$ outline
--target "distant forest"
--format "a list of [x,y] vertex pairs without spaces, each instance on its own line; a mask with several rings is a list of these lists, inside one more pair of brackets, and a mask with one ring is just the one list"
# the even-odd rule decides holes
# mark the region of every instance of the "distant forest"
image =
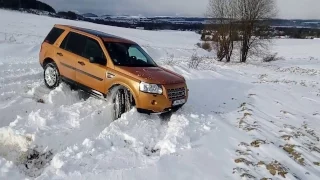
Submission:
[[[0,8],[3,8],[23,11],[35,14],[43,15],[44,14],[53,17],[74,20],[88,21],[93,23],[114,26],[129,28],[142,28],[146,30],[171,30],[190,31],[194,31],[202,35],[202,40],[209,40],[206,36],[210,34],[204,30],[208,25],[201,23],[173,23],[169,21],[160,21],[138,22],[133,23],[129,21],[116,21],[109,17],[107,17],[104,19],[94,18],[90,18],[89,15],[92,17],[98,17],[94,14],[88,13],[83,16],[75,13],[71,11],[63,12],[65,11],[56,12],[54,8],[47,4],[36,0],[0,0]],[[262,31],[258,30],[259,33],[268,31],[268,36],[277,37],[282,36],[286,36],[290,38],[302,38],[300,39],[309,38],[320,38],[320,30],[319,26],[315,22],[316,27],[298,27],[290,26],[291,20],[280,20],[274,19],[267,23],[271,25],[270,29]],[[212,25],[218,27],[218,24],[214,24]],[[301,24],[303,22],[295,21]],[[46,13],[42,13],[45,11]]]
[[5,8],[9,9],[18,10],[22,8],[23,9],[33,9],[37,10],[46,11],[51,13],[55,13],[55,9],[50,6],[42,2],[35,0],[0,0],[0,6],[1,8]]

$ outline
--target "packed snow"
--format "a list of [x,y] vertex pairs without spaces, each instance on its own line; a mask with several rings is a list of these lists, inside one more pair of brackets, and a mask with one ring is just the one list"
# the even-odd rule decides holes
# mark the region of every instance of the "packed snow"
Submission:
[[[233,63],[227,64],[214,61],[211,53],[196,48],[195,44],[199,41],[201,35],[191,32],[167,31],[148,31],[105,26],[84,22],[72,21],[3,10],[0,11],[0,179],[12,180],[31,179],[43,180],[52,179],[60,180],[105,179],[196,179],[285,179],[318,180],[320,176],[320,87],[319,83],[320,71],[320,40],[295,40],[283,39],[274,41],[273,51],[283,58],[278,61],[267,63],[252,60],[246,64]],[[91,97],[81,91],[72,90],[68,85],[63,83],[57,88],[51,91],[44,86],[43,79],[43,71],[39,64],[38,55],[41,42],[54,24],[67,24],[96,29],[136,41],[152,56],[157,63],[182,75],[186,78],[190,93],[189,101],[183,108],[171,116],[161,117],[157,115],[148,115],[140,114],[134,109],[123,115],[118,121],[111,121],[111,105],[105,101]],[[188,61],[194,52],[209,57],[196,69],[188,69]]]

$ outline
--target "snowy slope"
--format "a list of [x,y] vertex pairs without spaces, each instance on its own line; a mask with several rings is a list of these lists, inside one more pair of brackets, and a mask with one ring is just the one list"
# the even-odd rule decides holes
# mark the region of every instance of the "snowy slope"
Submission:
[[[84,22],[79,22],[0,10],[0,179],[36,179],[40,180],[53,179],[161,179],[260,179],[264,178],[281,179],[312,179],[316,180],[320,178],[320,147],[319,143],[320,117],[320,87],[319,83],[320,69],[320,40],[277,40],[273,50],[285,59],[274,63],[226,64],[208,60],[197,70],[189,69],[187,65],[189,58],[194,52],[200,35],[190,32],[164,31],[146,31],[98,25]],[[155,115],[150,116],[137,113],[134,109],[115,122],[110,121],[110,105],[104,101],[90,97],[84,93],[72,90],[65,84],[52,91],[44,87],[42,70],[38,62],[39,47],[44,37],[55,23],[76,25],[99,30],[134,40],[144,47],[157,62],[186,77],[190,92],[190,100],[181,110],[170,117],[162,118]],[[166,65],[167,58],[174,55],[175,66]],[[198,54],[207,54],[203,51],[197,50]]]

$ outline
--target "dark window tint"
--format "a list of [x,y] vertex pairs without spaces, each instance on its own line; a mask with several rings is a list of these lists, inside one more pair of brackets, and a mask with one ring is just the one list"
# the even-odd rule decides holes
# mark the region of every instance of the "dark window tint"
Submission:
[[99,43],[95,40],[90,38],[87,38],[86,49],[85,47],[84,57],[88,59],[91,57],[95,58],[99,58],[104,59],[104,54],[101,48]]
[[49,33],[45,39],[45,43],[46,42],[50,44],[54,44],[55,42],[64,31],[65,30],[61,29],[54,27]]
[[83,56],[83,52],[85,47],[86,41],[86,37],[82,35],[72,32],[70,32],[64,40],[60,46],[62,48],[68,51],[78,55]]
[[154,67],[158,66],[156,64],[152,59],[139,45],[135,44],[122,43],[110,42],[104,42],[105,46],[111,58],[115,65],[119,66],[138,67]]

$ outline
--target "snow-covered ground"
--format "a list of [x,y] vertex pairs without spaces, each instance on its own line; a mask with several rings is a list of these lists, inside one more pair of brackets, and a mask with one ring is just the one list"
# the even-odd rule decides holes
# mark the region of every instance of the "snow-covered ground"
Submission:
[[[206,61],[196,70],[188,68],[187,63],[200,36],[191,32],[163,31],[146,31],[105,26],[82,22],[73,21],[0,10],[0,179],[36,179],[40,180],[55,179],[162,179],[215,179],[219,180],[226,179],[304,179],[318,180],[320,176],[320,83],[320,40],[276,40],[273,50],[285,59],[269,63],[228,64]],[[50,92],[44,85],[42,70],[38,62],[38,54],[41,42],[55,23],[68,24],[92,28],[134,40],[144,47],[157,62],[186,77],[190,92],[190,99],[182,109],[170,117],[162,118],[155,115],[150,116],[137,113],[134,109],[115,122],[110,121],[110,105],[104,101],[90,97],[84,93],[72,90],[65,84]],[[198,54],[205,55],[205,51],[197,50]],[[172,56],[175,63],[169,61]]]

